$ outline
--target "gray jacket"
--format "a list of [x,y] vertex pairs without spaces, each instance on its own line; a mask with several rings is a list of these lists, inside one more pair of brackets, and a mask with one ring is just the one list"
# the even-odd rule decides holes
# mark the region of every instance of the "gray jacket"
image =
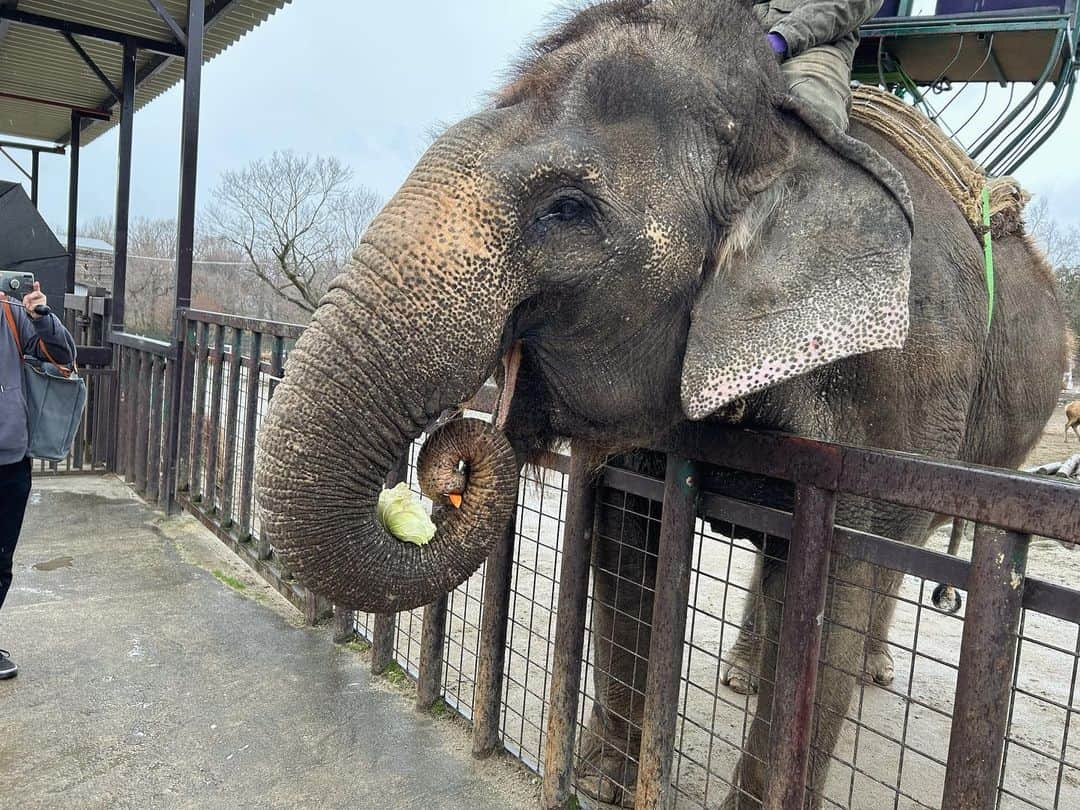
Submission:
[[841,51],[850,65],[858,43],[858,28],[880,10],[883,0],[772,0],[768,2],[755,4],[755,11],[768,30],[782,36],[788,45],[788,57],[794,57],[809,49],[823,45],[832,45]]
[[[21,461],[26,455],[28,441],[26,408],[22,384],[21,358],[23,354],[32,355],[44,360],[48,358],[42,348],[42,341],[48,352],[57,363],[69,366],[74,359],[72,351],[73,341],[67,330],[55,316],[50,314],[37,320],[31,319],[18,301],[10,299],[0,305],[0,392],[0,466]],[[10,307],[22,345],[16,346],[4,309]]]

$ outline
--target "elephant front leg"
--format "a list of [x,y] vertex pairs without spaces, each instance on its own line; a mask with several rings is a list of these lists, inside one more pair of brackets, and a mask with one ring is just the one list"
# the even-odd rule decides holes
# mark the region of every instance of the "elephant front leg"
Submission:
[[[847,584],[834,584],[830,590],[821,642],[823,666],[819,669],[815,710],[815,717],[807,779],[810,790],[807,807],[816,810],[822,806],[821,791],[824,785],[831,753],[834,749],[853,696],[863,664],[866,637],[871,609],[869,566],[844,560],[836,569],[836,580]],[[745,810],[760,808],[767,782],[774,688],[777,669],[779,632],[782,619],[786,563],[772,558],[765,560],[762,579],[762,654],[757,707],[744,750],[737,764],[732,782],[735,786],[722,805],[723,810]]]
[[887,686],[894,681],[894,664],[888,641],[896,605],[896,598],[903,580],[903,575],[893,570],[880,568],[874,571],[874,593],[872,599],[872,615],[870,636],[867,641],[865,671],[866,676],[878,685]]
[[592,645],[595,700],[582,738],[576,785],[581,792],[602,801],[627,807],[633,807],[648,662],[659,528],[659,504],[612,490],[602,491],[593,563]]
[[[762,596],[762,576],[763,554],[758,554],[753,575],[745,601],[742,620],[736,642],[724,656],[723,683],[738,694],[758,694],[762,650],[764,602]],[[888,645],[889,633],[895,611],[896,597],[903,578],[901,574],[887,569],[877,569],[875,576],[871,630],[867,643],[865,669],[866,676],[878,685],[887,686],[894,681],[894,662]]]
[[723,683],[739,694],[756,694],[758,690],[758,676],[762,651],[763,604],[762,591],[763,554],[757,553],[752,578],[747,592],[743,610],[743,616],[736,641],[724,657]]

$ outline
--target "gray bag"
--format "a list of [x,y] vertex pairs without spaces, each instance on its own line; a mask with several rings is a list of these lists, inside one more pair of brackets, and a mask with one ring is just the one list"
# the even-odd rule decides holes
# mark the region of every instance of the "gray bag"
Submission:
[[[70,452],[81,421],[87,398],[86,382],[78,376],[74,362],[70,370],[28,355],[23,355],[23,387],[28,419],[28,455],[33,458],[56,461],[64,460]],[[9,325],[18,346],[18,334],[13,321],[9,320]],[[71,355],[75,357],[75,347],[68,338]]]

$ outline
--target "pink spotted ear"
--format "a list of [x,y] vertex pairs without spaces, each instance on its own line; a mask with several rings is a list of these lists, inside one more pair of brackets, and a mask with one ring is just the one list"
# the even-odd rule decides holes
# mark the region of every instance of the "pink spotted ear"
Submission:
[[784,188],[765,191],[754,204],[769,207],[750,216],[757,231],[752,239],[743,234],[739,248],[721,245],[719,266],[706,278],[693,308],[682,374],[682,405],[688,418],[701,420],[732,401],[845,357],[876,350],[901,347],[907,336],[912,224],[906,186],[898,173],[868,147],[830,129],[818,133],[816,119],[795,124],[797,164],[789,177],[780,180]]

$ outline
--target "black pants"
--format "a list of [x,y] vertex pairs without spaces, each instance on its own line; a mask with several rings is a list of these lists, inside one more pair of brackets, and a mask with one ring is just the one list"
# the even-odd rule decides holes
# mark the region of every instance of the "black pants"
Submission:
[[25,510],[31,488],[31,463],[28,458],[20,462],[0,466],[0,607],[2,607],[12,581],[13,556],[21,529]]

